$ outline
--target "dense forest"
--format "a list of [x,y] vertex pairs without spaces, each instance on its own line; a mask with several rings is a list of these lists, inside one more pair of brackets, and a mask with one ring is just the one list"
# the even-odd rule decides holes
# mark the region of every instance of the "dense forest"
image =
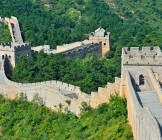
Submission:
[[[0,16],[5,17],[16,16],[20,22],[23,35],[26,42],[30,42],[33,45],[38,45],[49,44],[53,48],[59,44],[67,43],[85,39],[89,33],[101,26],[111,33],[111,45],[113,50],[120,45],[123,46],[132,46],[151,45],[147,38],[153,32],[158,30],[151,26],[147,23],[139,20],[137,21],[128,20],[124,20],[109,8],[109,6],[102,0],[65,0],[67,1],[59,0],[34,0],[36,1],[28,0],[18,0],[12,1],[8,0],[0,1]],[[152,44],[157,45],[157,41],[153,41]]]
[[[141,41],[146,42],[151,46],[152,45],[159,45],[161,48],[162,44],[162,28],[161,24],[162,20],[161,14],[162,16],[162,9],[161,4],[162,6],[162,1],[160,0],[146,0],[148,1],[142,0],[104,0],[107,2],[111,9],[111,11],[115,13],[125,21],[140,22],[144,25],[146,24],[153,29],[150,30],[152,30],[149,34],[145,34],[142,29],[139,33],[138,32]],[[145,45],[144,43],[143,45]]]
[[155,28],[156,31],[162,34],[161,32],[162,30],[161,21],[162,23],[161,13],[162,15],[162,9],[161,4],[162,6],[162,1],[158,0],[146,0],[148,1],[140,0],[106,0],[106,1],[110,7],[112,11],[116,13],[118,15],[123,19],[126,20],[135,20],[144,22]]
[[7,100],[0,96],[0,139],[7,140],[15,140],[19,139],[20,140],[24,139],[33,140],[47,140],[51,139],[55,140],[80,139],[95,140],[93,139],[124,140],[133,140],[132,133],[130,127],[127,123],[126,100],[118,97],[112,97],[109,104],[105,104],[101,105],[98,109],[85,108],[84,106],[82,109],[82,115],[78,118],[69,112],[67,110],[65,114],[59,112],[57,113],[52,111],[47,108],[42,106],[38,106],[33,100],[32,104],[22,100],[25,99],[10,101],[12,100]]
[[7,26],[8,25],[1,24],[0,22],[0,44],[3,43],[11,42],[11,39],[9,30]]

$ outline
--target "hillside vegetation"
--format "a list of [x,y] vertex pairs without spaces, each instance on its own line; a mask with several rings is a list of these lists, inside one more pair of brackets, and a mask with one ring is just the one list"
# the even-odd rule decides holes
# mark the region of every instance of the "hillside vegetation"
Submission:
[[[132,22],[133,21],[126,21],[120,18],[117,14],[110,10],[109,6],[106,4],[104,0],[65,0],[67,1],[59,0],[34,0],[36,1],[30,0],[16,0],[12,1],[6,0],[2,0],[4,1],[0,1],[0,16],[5,17],[16,16],[20,22],[21,27],[23,35],[25,41],[29,42],[33,45],[37,45],[48,44],[52,46],[52,48],[59,44],[67,43],[85,39],[89,33],[101,26],[107,30],[111,32],[111,45],[114,51],[118,45],[125,46],[133,46],[150,45],[145,39],[145,35],[151,34],[154,30],[148,23],[141,22],[140,20]],[[156,44],[158,43],[153,41],[152,44]]]
[[81,90],[89,94],[92,91],[97,91],[99,86],[100,87],[104,87],[107,82],[107,81],[112,82],[113,82],[113,77],[120,74],[119,67],[118,68],[114,67],[118,62],[119,64],[120,59],[116,62],[110,61],[114,64],[112,64],[104,59],[100,59],[96,56],[94,55],[90,55],[85,58],[86,59],[71,60],[64,58],[58,55],[48,55],[41,52],[35,57],[27,58],[29,57],[24,57],[20,58],[19,62],[14,69],[12,77],[12,80],[19,82],[25,83],[34,82],[38,82],[52,80],[57,80],[81,87]]
[[7,26],[8,25],[4,25],[0,23],[0,44],[3,43],[11,42],[11,39],[9,30]]
[[[149,43],[151,44],[149,45],[154,45],[156,44],[161,46],[162,44],[162,24],[161,26],[162,20],[162,9],[161,4],[162,6],[162,1],[160,0],[146,0],[148,1],[142,0],[106,0],[106,1],[110,7],[112,12],[116,13],[120,17],[125,21],[129,21],[130,20],[133,22],[137,22],[139,21],[143,23],[144,24],[148,24],[151,28],[152,26],[153,30],[152,33],[148,35],[146,34],[141,35],[141,40],[143,40],[143,39]],[[144,36],[146,36],[145,40],[144,37]],[[142,30],[141,33],[143,32]]]
[[142,0],[110,0],[106,0],[106,1],[110,7],[113,11],[114,12],[120,16],[124,18],[123,19],[127,20],[134,19],[132,20],[137,20],[145,22],[151,25],[152,26],[157,27],[161,27],[160,24],[162,21],[161,15],[162,13],[162,9],[161,4],[162,6],[162,1],[158,0],[146,0],[148,1]]
[[[111,99],[109,104],[104,104],[97,109],[90,109],[83,114],[80,118],[76,118],[74,115],[67,111],[66,114],[54,112],[45,107],[41,107],[34,103],[29,103],[25,101],[20,100],[14,101],[7,100],[1,97],[0,100],[0,139],[5,140],[11,140],[9,139],[15,140],[19,139],[20,140],[26,139],[31,140],[63,140],[72,139],[76,140],[81,139],[93,140],[95,139],[106,140],[104,139],[113,140],[133,140],[132,133],[130,127],[127,122],[126,100],[118,97],[114,97]],[[87,108],[83,108],[83,112],[84,110]]]

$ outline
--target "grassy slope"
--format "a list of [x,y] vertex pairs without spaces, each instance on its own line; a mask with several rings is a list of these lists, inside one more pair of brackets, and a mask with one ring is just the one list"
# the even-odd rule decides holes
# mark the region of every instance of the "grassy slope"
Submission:
[[94,109],[87,112],[78,119],[73,115],[69,113],[65,114],[53,112],[45,107],[39,107],[35,104],[22,101],[14,101],[6,100],[0,97],[0,130],[2,134],[0,135],[0,139],[7,140],[11,139],[13,140],[20,139],[27,140],[25,139],[32,140],[51,140],[49,139],[57,140],[72,139],[76,140],[81,139],[87,139],[91,140],[98,139],[103,140],[107,139],[116,140],[132,140],[132,133],[130,127],[127,123],[126,100],[118,97],[113,97],[109,104],[104,104],[97,109]]

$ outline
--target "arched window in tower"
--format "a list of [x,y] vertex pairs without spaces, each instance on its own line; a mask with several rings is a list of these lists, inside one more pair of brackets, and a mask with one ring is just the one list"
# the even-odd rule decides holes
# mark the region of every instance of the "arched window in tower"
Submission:
[[141,59],[144,59],[146,57],[143,55],[141,55]]
[[143,75],[141,74],[139,77],[139,85],[144,85],[145,84],[145,80]]
[[129,58],[133,58],[133,54],[132,56],[130,53]]
[[106,43],[103,44],[106,46]]
[[3,56],[5,55],[2,55],[2,59],[3,61],[5,57]]
[[11,58],[10,54],[8,58],[11,59]]

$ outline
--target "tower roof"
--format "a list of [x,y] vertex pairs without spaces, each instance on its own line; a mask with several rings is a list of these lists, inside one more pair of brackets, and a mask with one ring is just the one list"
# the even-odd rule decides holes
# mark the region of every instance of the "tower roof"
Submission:
[[105,33],[105,30],[104,29],[100,27],[101,28],[96,29],[95,32],[96,33],[100,31],[104,33]]
[[90,35],[90,36],[97,37],[109,37],[109,34],[111,33],[107,32],[106,31],[106,30],[100,27],[101,28],[96,29],[94,33],[93,31]]

